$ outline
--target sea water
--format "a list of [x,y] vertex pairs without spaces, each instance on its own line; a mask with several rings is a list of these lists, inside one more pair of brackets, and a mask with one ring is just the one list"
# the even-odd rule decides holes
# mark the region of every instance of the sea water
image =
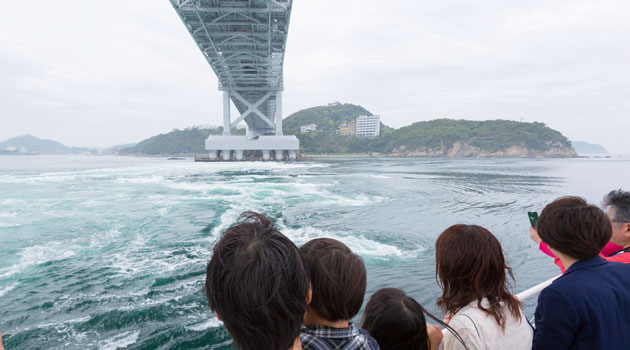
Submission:
[[[274,219],[278,228],[298,245],[320,236],[339,239],[364,258],[368,273],[367,297],[380,287],[400,287],[429,310],[439,314],[434,302],[441,293],[435,279],[434,242],[442,230],[455,223],[479,224],[489,228],[499,239],[515,275],[514,292],[519,292],[559,273],[552,260],[539,251],[529,237],[527,210],[541,210],[546,203],[561,195],[580,195],[597,204],[610,189],[629,188],[630,159],[325,159],[296,163],[254,162],[205,163],[157,158],[69,156],[0,156],[0,326],[7,349],[120,349],[231,349],[231,339],[219,320],[208,310],[202,289],[206,264],[214,241],[245,210],[258,211]],[[536,298],[526,301],[526,311],[531,318]]]

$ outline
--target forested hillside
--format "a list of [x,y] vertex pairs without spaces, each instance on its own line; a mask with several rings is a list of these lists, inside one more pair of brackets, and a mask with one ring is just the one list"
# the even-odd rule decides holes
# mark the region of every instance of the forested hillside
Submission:
[[[205,153],[205,141],[210,134],[218,135],[222,134],[223,128],[211,129],[193,127],[182,130],[175,129],[168,133],[157,135],[142,141],[134,146],[122,149],[117,153],[122,155],[129,154],[158,155],[164,155],[201,154]],[[233,129],[231,134],[244,134],[244,129]]]
[[[345,104],[341,105],[313,107],[296,112],[284,119],[283,123],[285,135],[295,134],[300,141],[300,152],[307,154],[341,154],[374,153],[395,156],[466,157],[572,157],[576,156],[569,140],[559,132],[548,127],[542,123],[529,123],[506,120],[477,121],[445,119],[417,122],[399,129],[393,129],[381,124],[381,136],[375,139],[359,139],[355,137],[336,135],[335,132],[339,126],[350,122],[360,115],[373,115],[370,111],[358,105]],[[121,150],[120,154],[167,155],[184,154],[205,154],[204,141],[211,134],[222,134],[222,128],[214,129],[190,128],[183,130],[176,130],[149,138],[132,147]],[[317,123],[318,131],[305,134],[299,134],[299,126]],[[232,134],[244,134],[244,129],[232,130]]]
[[520,146],[541,151],[548,150],[551,144],[557,144],[571,149],[570,141],[559,132],[548,127],[542,123],[529,123],[506,120],[497,120],[479,121],[444,119],[438,119],[429,121],[418,122],[394,131],[391,135],[385,147],[386,151],[391,152],[403,146],[407,149],[437,149],[443,147],[449,148],[457,142],[465,143],[486,151],[496,151],[514,146]]
[[283,132],[286,134],[299,134],[301,125],[312,124],[316,124],[321,131],[330,131],[334,132],[340,125],[349,123],[361,115],[365,115],[372,116],[372,114],[361,106],[350,104],[344,104],[337,106],[321,106],[304,109],[294,113],[283,120]]

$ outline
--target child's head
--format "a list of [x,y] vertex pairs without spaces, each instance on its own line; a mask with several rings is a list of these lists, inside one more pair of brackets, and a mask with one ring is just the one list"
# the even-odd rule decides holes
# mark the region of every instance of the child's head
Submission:
[[424,315],[425,311],[420,304],[412,298],[408,296],[401,290],[393,288],[385,288],[379,290],[372,295],[367,304],[363,314],[362,324],[362,328],[369,332],[373,338],[377,341],[381,349],[392,350],[405,350],[409,349],[422,350],[428,350],[430,345],[427,330],[426,320]]
[[307,306],[307,298],[309,291],[309,280],[300,254],[296,246],[285,236],[274,228],[272,221],[261,214],[250,212],[246,212],[241,215],[239,221],[224,232],[214,247],[213,255],[207,266],[205,288],[209,306],[223,322],[237,345],[246,350],[253,349],[289,349],[299,335],[301,325]]
[[310,241],[302,246],[299,250],[302,256],[310,278],[313,295],[309,308],[309,312],[313,311],[320,317],[331,322],[349,320],[358,313],[363,303],[366,286],[366,271],[362,259],[351,251],[347,246],[336,240],[328,238],[318,238]]

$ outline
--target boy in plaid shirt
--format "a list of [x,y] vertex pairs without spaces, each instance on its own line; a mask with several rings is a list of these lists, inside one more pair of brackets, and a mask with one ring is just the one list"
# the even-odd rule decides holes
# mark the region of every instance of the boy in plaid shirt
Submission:
[[365,330],[355,327],[349,320],[358,313],[363,303],[366,287],[366,270],[362,259],[351,251],[347,246],[336,240],[328,238],[322,238],[309,241],[299,249],[302,256],[311,281],[312,293],[312,299],[304,317],[304,326],[300,335],[303,350],[379,350],[378,344]]

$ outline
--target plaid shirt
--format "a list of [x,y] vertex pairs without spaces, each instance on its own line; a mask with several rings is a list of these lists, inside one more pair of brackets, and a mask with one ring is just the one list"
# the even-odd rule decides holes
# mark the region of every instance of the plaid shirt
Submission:
[[355,327],[351,322],[348,328],[334,328],[320,325],[308,326],[301,330],[300,338],[303,350],[380,350],[377,343],[365,330]]

